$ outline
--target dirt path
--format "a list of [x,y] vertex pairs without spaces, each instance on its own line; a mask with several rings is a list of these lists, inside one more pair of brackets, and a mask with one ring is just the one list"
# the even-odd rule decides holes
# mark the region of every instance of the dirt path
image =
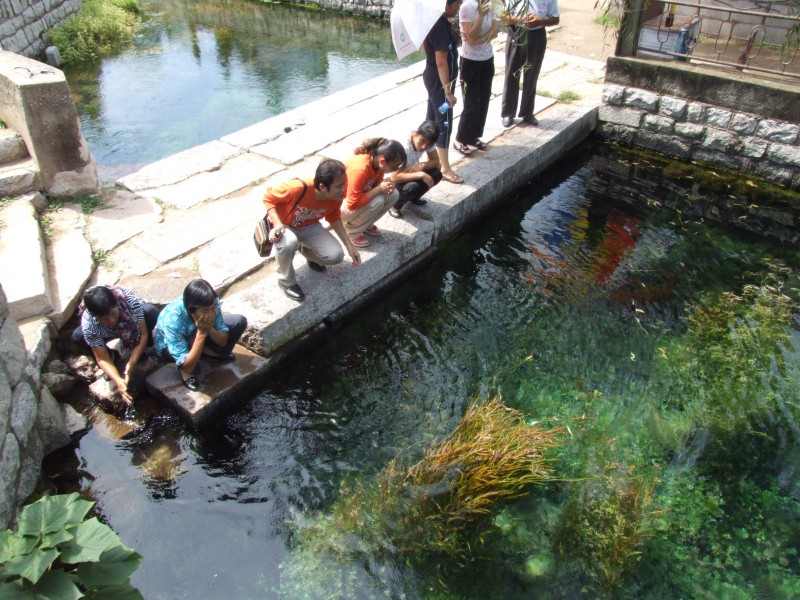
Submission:
[[553,50],[586,58],[605,61],[614,51],[616,40],[611,29],[607,33],[602,25],[594,21],[600,13],[600,8],[595,8],[596,0],[558,0],[560,16],[560,28],[552,33],[548,41],[548,48]]

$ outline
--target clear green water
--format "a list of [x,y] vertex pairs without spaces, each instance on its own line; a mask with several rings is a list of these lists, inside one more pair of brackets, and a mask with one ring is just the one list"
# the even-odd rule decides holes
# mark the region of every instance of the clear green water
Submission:
[[[63,490],[76,489],[98,501],[97,508],[122,539],[146,558],[133,579],[146,598],[794,598],[800,594],[800,477],[798,470],[800,335],[796,246],[742,233],[687,214],[719,214],[734,193],[728,188],[716,196],[654,162],[599,145],[584,148],[441,250],[434,264],[295,360],[259,394],[201,433],[190,433],[170,411],[140,403],[132,422],[120,424],[98,414],[94,428],[49,471]],[[530,495],[500,507],[479,530],[463,532],[471,550],[463,562],[443,555],[375,554],[355,536],[339,536],[325,552],[307,542],[309,525],[330,523],[349,486],[376,486],[376,475],[398,454],[413,456],[454,429],[469,403],[499,396],[530,419],[569,428],[552,460],[557,481],[530,490]]]
[[82,131],[98,165],[129,171],[174,153],[214,140],[309,102],[419,60],[419,54],[398,63],[392,44],[388,22],[248,0],[139,0],[145,15],[132,46],[118,55],[95,63],[64,69],[79,115]]

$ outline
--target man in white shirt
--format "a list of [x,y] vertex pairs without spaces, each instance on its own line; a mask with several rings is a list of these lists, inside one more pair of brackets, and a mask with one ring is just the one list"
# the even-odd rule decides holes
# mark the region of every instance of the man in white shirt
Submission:
[[519,81],[522,77],[522,94],[518,115],[525,123],[536,126],[538,122],[534,115],[534,105],[537,81],[539,76],[547,43],[545,27],[557,25],[560,21],[557,0],[521,0],[518,12],[501,14],[499,20],[508,26],[508,38],[506,44],[506,62],[501,111],[502,123],[505,128],[513,125],[519,97]]
[[[405,147],[407,160],[403,166],[392,173],[390,177],[399,193],[399,199],[389,211],[390,216],[397,218],[402,218],[401,210],[406,203],[411,202],[418,205],[424,205],[428,201],[421,197],[442,180],[439,157],[435,145],[440,133],[439,125],[433,121],[424,121],[419,127],[411,132],[406,140]],[[422,161],[423,156],[426,160]]]

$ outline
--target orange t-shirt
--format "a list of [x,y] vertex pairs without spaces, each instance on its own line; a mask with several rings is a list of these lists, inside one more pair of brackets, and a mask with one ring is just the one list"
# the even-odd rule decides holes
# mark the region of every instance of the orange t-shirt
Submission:
[[383,180],[384,174],[383,172],[372,167],[372,157],[368,154],[359,154],[353,156],[345,162],[347,181],[347,189],[344,202],[347,210],[354,210],[367,204],[369,200],[366,193],[371,190]]
[[[303,228],[324,218],[330,223],[341,221],[341,203],[335,200],[318,201],[314,196],[313,189],[313,180],[306,181],[307,188],[304,195],[302,183],[298,180],[293,180],[274,187],[268,188],[264,194],[263,201],[267,211],[271,208],[275,208],[283,224],[296,228]],[[302,198],[298,199],[302,194]]]

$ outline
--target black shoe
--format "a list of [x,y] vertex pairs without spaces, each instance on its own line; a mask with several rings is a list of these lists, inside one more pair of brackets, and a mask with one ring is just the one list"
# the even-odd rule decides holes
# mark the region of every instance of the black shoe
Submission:
[[305,295],[297,283],[296,284],[286,287],[281,286],[282,289],[285,295],[289,298],[296,301],[300,301],[304,299]]
[[198,379],[194,375],[184,378],[182,371],[180,367],[178,367],[178,372],[182,382],[184,386],[188,388],[191,391],[198,391],[200,388]]
[[397,219],[401,219],[403,218],[401,212],[397,209],[393,208],[389,208],[388,214],[392,217]]
[[428,201],[426,199],[422,198],[416,198],[418,199],[413,199],[410,201],[414,204],[419,205],[423,205],[427,204]]
[[503,117],[502,120],[502,126],[506,128],[512,127],[513,123],[513,119],[510,117]]
[[310,269],[315,272],[323,272],[326,270],[326,266],[309,260],[307,262]]
[[523,117],[523,122],[529,125],[534,126],[538,126],[538,121],[536,117],[530,116],[532,117]]

